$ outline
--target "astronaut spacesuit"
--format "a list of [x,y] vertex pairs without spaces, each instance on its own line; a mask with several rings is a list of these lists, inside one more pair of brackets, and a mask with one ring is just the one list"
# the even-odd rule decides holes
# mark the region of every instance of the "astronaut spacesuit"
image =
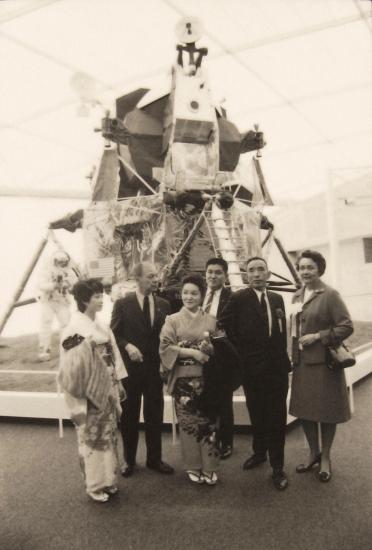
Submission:
[[51,261],[47,265],[41,274],[38,286],[39,292],[40,314],[39,345],[39,360],[46,361],[50,359],[50,350],[53,320],[56,315],[61,330],[67,325],[70,319],[70,310],[71,302],[70,293],[72,288],[79,278],[71,266],[68,254],[62,251],[57,251],[52,256]]

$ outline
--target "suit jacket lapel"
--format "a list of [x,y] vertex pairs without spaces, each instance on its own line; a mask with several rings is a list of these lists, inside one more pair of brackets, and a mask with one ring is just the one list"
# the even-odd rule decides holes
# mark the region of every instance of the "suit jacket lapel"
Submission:
[[267,295],[270,307],[271,313],[271,322],[272,320],[271,334],[273,334],[275,328],[275,331],[279,326],[278,318],[277,309],[275,306],[275,300],[276,300],[275,296],[270,293],[272,292],[267,292]]
[[221,291],[219,302],[217,310],[217,317],[221,314],[225,306],[228,301],[231,294],[231,293],[228,288],[224,287],[223,287]]
[[[313,293],[310,297],[303,305],[303,307],[305,307],[322,294],[324,293],[325,287],[324,283],[321,282],[320,286],[316,289],[315,289]],[[300,299],[303,303],[305,287],[296,292],[295,296],[300,298]]]

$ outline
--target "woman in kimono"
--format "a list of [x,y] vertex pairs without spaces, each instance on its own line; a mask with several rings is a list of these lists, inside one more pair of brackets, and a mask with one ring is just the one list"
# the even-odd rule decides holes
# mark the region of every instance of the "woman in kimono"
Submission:
[[119,464],[117,445],[117,427],[121,414],[121,401],[125,396],[120,380],[126,377],[127,373],[113,335],[109,327],[96,321],[96,313],[102,309],[103,301],[103,285],[95,279],[80,280],[73,288],[73,294],[79,310],[73,315],[69,324],[62,334],[62,342],[58,380],[61,388],[64,392],[65,400],[77,432],[79,458],[87,493],[94,501],[105,502],[118,491],[117,478]]
[[167,377],[168,391],[175,399],[175,405],[180,431],[180,439],[183,458],[190,481],[198,483],[216,484],[217,480],[216,470],[219,462],[219,455],[216,445],[216,427],[204,411],[202,395],[205,385],[205,378],[202,370],[214,351],[209,339],[209,333],[215,330],[216,323],[215,318],[205,312],[200,308],[205,292],[205,284],[203,279],[198,275],[191,274],[183,279],[181,295],[183,306],[180,311],[167,317],[160,335],[160,355],[163,373]]

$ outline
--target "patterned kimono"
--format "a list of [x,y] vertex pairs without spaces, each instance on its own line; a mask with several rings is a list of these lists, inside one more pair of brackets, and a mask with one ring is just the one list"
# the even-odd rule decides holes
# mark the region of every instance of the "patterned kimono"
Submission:
[[80,312],[76,312],[61,336],[62,343],[59,374],[59,383],[64,393],[66,403],[77,432],[79,460],[87,491],[94,493],[99,492],[106,488],[116,488],[119,463],[117,425],[121,415],[120,401],[125,397],[124,391],[118,381],[128,376],[113,335],[110,329],[96,320],[92,321],[89,317]]
[[202,410],[200,399],[204,388],[203,366],[191,359],[180,359],[179,354],[181,347],[196,347],[206,337],[206,333],[213,331],[216,325],[215,318],[200,309],[196,314],[190,313],[185,307],[181,311],[167,317],[160,335],[160,354],[163,373],[168,377],[168,392],[174,397],[177,416],[180,429],[180,439],[183,458],[187,470],[198,470],[207,472],[216,471],[219,461],[219,453],[216,447],[216,427]]

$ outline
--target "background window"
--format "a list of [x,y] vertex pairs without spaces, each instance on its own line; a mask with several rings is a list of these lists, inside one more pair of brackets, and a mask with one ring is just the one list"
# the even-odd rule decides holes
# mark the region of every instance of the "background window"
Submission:
[[364,255],[365,259],[365,263],[372,263],[372,237],[367,237],[369,238],[363,238]]

